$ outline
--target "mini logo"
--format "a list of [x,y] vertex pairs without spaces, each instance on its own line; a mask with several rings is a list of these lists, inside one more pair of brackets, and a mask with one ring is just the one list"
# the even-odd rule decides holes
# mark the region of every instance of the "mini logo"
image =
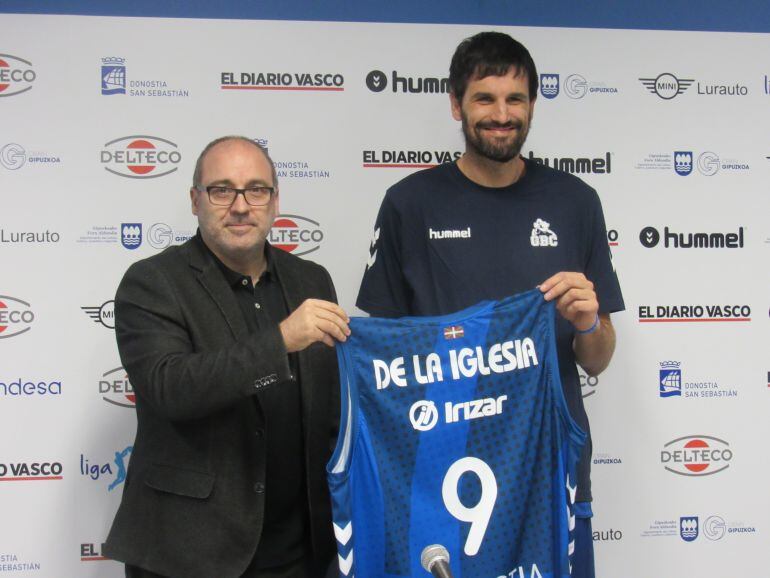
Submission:
[[681,396],[682,377],[680,368],[681,363],[677,361],[665,361],[660,363],[659,380],[659,396],[664,398],[666,397]]
[[678,438],[665,444],[661,454],[661,462],[666,470],[679,475],[690,476],[703,476],[716,474],[729,468],[733,453],[728,442],[715,437],[703,435],[695,435]]
[[114,300],[110,300],[99,306],[80,307],[95,323],[101,323],[105,328],[114,329]]
[[541,94],[548,99],[552,99],[557,97],[559,93],[559,74],[541,74],[540,76]]
[[718,154],[708,151],[700,154],[698,158],[697,165],[699,172],[706,176],[713,176],[719,171],[720,165],[720,160]]
[[692,171],[692,151],[674,151],[674,166],[676,173],[682,176],[688,176]]
[[444,338],[448,340],[462,338],[464,335],[464,330],[462,326],[450,326],[443,329]]
[[687,542],[692,542],[698,537],[699,531],[698,516],[689,516],[687,517],[680,517],[680,535],[683,540]]
[[125,408],[135,408],[136,396],[123,366],[104,372],[98,384],[99,393],[102,394],[102,398],[105,402]]
[[411,407],[409,413],[409,418],[414,429],[418,431],[427,431],[433,428],[436,424],[438,420],[438,411],[433,401],[420,400],[414,403]]
[[694,79],[680,79],[670,73],[664,73],[653,79],[651,78],[639,78],[642,84],[652,93],[665,100],[670,100],[686,91],[694,81]]
[[142,223],[121,223],[121,242],[125,249],[133,250],[139,247],[142,242]]
[[530,235],[530,242],[533,247],[556,247],[558,244],[558,238],[555,232],[550,229],[550,224],[542,219],[538,218],[533,224],[533,228]]
[[373,92],[382,92],[387,86],[387,77],[384,72],[377,70],[371,70],[366,77],[366,84],[369,90]]
[[31,62],[15,56],[7,54],[0,54],[0,97],[13,96],[23,93],[31,89],[33,84],[36,79],[36,75]]
[[577,74],[574,74],[567,77],[564,82],[564,90],[568,97],[575,99],[583,98],[587,92],[588,88],[586,79],[582,76]]
[[719,516],[713,515],[707,518],[704,522],[703,529],[703,534],[710,540],[714,541],[722,539],[726,533],[727,529],[727,526],[724,519]]
[[102,59],[101,76],[101,92],[103,95],[126,94],[126,74],[125,59],[118,57],[107,57]]
[[14,337],[30,330],[31,326],[35,319],[35,315],[31,308],[30,304],[19,299],[9,296],[0,295],[0,339]]
[[324,237],[324,234],[318,222],[303,216],[286,214],[277,216],[269,233],[269,242],[277,248],[298,256],[309,254],[319,249]]
[[134,135],[116,139],[108,142],[104,146],[100,155],[100,162],[108,172],[120,176],[131,178],[156,178],[164,176],[176,171],[181,160],[181,155],[176,144],[168,140],[157,137],[142,135]]
[[22,167],[26,161],[26,151],[21,145],[14,143],[8,143],[0,151],[0,163],[5,168],[11,170],[16,170]]

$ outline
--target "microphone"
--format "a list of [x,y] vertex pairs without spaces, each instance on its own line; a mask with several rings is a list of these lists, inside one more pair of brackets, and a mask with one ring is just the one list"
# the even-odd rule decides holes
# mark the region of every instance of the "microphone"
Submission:
[[421,555],[421,565],[427,572],[431,573],[434,578],[454,578],[449,566],[450,557],[448,552],[444,546],[436,544],[424,548]]

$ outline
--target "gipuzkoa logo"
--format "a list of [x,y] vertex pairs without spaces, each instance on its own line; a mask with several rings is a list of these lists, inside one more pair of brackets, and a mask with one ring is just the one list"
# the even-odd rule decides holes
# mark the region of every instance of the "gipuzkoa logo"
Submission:
[[8,143],[0,149],[0,164],[5,168],[9,170],[16,170],[22,167],[26,161],[26,151],[21,145],[14,143]]
[[425,400],[421,400],[414,403],[411,407],[409,413],[409,418],[413,428],[418,431],[427,431],[433,428],[436,424],[438,420],[438,412],[434,402]]
[[675,151],[674,156],[674,166],[676,173],[682,176],[688,176],[692,171],[692,151]]
[[541,93],[545,98],[550,99],[556,98],[559,93],[559,74],[547,74],[545,73],[540,75],[540,85]]
[[92,306],[80,307],[95,323],[100,323],[105,327],[113,330],[115,326],[114,317],[114,300],[110,300],[99,306]]
[[102,58],[101,77],[101,92],[103,95],[126,94],[126,72],[125,59],[120,57],[106,57]]
[[277,248],[299,256],[308,254],[319,249],[324,235],[319,223],[306,217],[286,214],[277,216],[270,231],[269,242]]
[[716,474],[729,468],[733,456],[733,452],[728,442],[715,437],[703,435],[693,435],[675,439],[665,444],[660,456],[661,462],[667,471],[684,476],[704,476]]
[[685,517],[680,517],[680,537],[685,541],[690,542],[695,540],[699,534],[699,522],[697,516],[687,516]]
[[101,163],[108,172],[120,176],[131,178],[155,178],[164,176],[176,171],[181,160],[181,155],[176,144],[168,140],[157,137],[144,135],[134,135],[116,139],[106,143],[102,149],[100,158]]
[[176,243],[182,243],[192,238],[195,234],[194,230],[175,231],[172,227],[165,223],[154,223],[149,229],[146,235],[147,240],[152,247],[156,249],[162,249]]
[[[403,75],[394,69],[391,74],[391,80],[390,84],[392,93],[431,94],[448,94],[450,90],[449,87],[449,79],[446,77],[416,77]],[[384,91],[388,85],[388,78],[386,74],[379,70],[372,70],[366,76],[365,81],[367,88],[371,91],[377,93]]]
[[36,79],[36,75],[31,62],[15,56],[7,54],[0,54],[0,97],[13,96],[27,91],[31,89],[33,84]]
[[659,396],[664,398],[667,397],[681,396],[682,381],[681,366],[681,362],[675,361],[665,361],[660,362],[659,379]]
[[10,296],[0,295],[0,339],[13,337],[29,331],[35,319],[35,315],[29,303]]
[[16,462],[0,463],[0,481],[38,481],[63,480],[63,465],[59,462],[37,462]]
[[655,248],[663,238],[663,248],[687,249],[691,248],[700,249],[719,249],[723,248],[732,249],[744,247],[744,227],[740,226],[736,233],[707,233],[703,232],[689,233],[678,233],[670,230],[668,226],[664,227],[664,232],[662,236],[655,227],[647,226],[640,231],[639,238],[642,245],[647,248]]
[[142,223],[121,223],[121,242],[124,248],[131,250],[138,248],[142,242]]
[[114,405],[126,408],[135,408],[136,396],[123,366],[104,372],[98,384],[98,389],[104,401]]
[[665,100],[671,100],[688,89],[694,81],[694,79],[680,79],[670,73],[663,73],[654,78],[639,78],[642,84],[652,93]]
[[304,91],[345,91],[343,74],[324,72],[318,73],[260,72],[221,72],[221,90],[273,90]]

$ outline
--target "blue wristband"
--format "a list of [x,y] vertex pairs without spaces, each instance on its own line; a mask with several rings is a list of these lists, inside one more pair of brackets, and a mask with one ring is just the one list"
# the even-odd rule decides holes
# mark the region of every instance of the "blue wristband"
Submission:
[[594,333],[599,327],[600,323],[600,319],[598,313],[594,322],[592,326],[589,328],[585,330],[581,330],[577,329],[575,330],[577,334],[581,334],[584,335]]

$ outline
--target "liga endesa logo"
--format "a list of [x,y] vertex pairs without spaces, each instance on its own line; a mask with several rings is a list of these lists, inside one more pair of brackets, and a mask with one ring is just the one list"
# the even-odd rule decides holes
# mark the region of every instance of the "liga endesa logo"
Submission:
[[145,178],[156,178],[164,176],[176,171],[181,160],[181,155],[176,144],[171,141],[158,137],[143,135],[133,135],[116,139],[106,143],[100,153],[100,162],[108,172],[123,177],[140,179]]
[[35,315],[29,303],[10,296],[0,295],[0,339],[13,337],[29,331],[35,319]]
[[318,222],[302,216],[285,214],[277,216],[270,231],[269,241],[274,247],[298,256],[305,255],[319,249],[324,237],[324,234]]
[[111,370],[104,373],[98,383],[98,388],[103,400],[108,403],[126,408],[135,408],[136,396],[130,382],[127,374],[122,366]]
[[36,79],[36,75],[31,62],[15,56],[7,54],[0,54],[0,97],[13,96],[27,91],[31,89],[33,84]]
[[31,462],[21,461],[19,462],[0,462],[0,482],[11,481],[40,481],[63,480],[63,465],[59,462]]
[[704,435],[692,435],[678,438],[666,443],[660,455],[661,462],[667,471],[684,476],[704,476],[716,474],[729,468],[733,456],[733,452],[728,442],[715,437]]

